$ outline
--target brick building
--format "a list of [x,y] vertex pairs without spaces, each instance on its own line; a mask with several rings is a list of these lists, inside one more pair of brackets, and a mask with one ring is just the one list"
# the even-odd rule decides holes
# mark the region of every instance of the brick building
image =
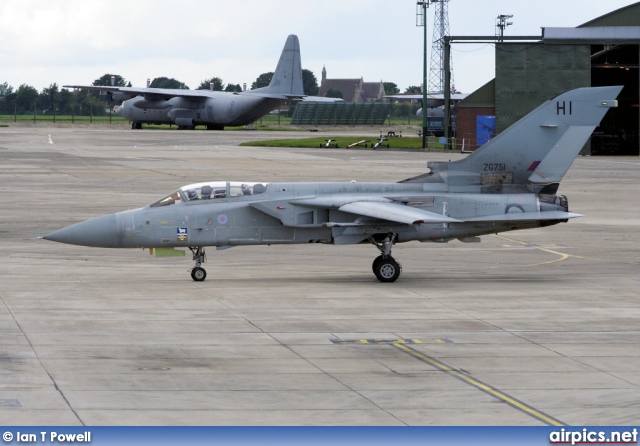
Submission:
[[378,101],[382,99],[385,94],[384,86],[382,81],[378,82],[364,82],[362,78],[344,78],[328,79],[326,76],[326,68],[323,66],[321,83],[318,96],[325,97],[329,90],[339,90],[342,94],[342,99],[347,102],[357,103]]

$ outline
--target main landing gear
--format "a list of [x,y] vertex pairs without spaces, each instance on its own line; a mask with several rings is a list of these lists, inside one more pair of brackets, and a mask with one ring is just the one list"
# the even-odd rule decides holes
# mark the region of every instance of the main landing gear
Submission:
[[189,247],[193,255],[193,259],[195,262],[195,267],[191,271],[191,276],[194,281],[205,281],[207,273],[205,269],[200,266],[206,261],[206,256],[204,247]]
[[390,232],[382,242],[376,241],[372,236],[368,239],[382,253],[373,261],[372,268],[374,273],[380,282],[394,282],[400,277],[402,270],[401,266],[391,255],[391,250],[397,235]]

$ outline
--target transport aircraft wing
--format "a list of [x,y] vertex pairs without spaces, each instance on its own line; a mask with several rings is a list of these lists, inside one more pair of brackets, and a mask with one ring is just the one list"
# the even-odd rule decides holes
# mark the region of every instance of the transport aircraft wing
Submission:
[[[249,95],[256,97],[285,100],[294,99],[300,99],[304,96],[303,89],[299,39],[296,35],[288,35],[275,71],[268,86],[252,90],[234,93],[224,92],[224,94]],[[195,99],[206,99],[223,92],[214,92],[210,90],[198,90],[176,89],[105,86],[65,85],[64,87],[84,90],[101,91],[111,95],[116,100],[125,100],[142,94],[148,100],[170,99],[176,97]]]
[[106,86],[65,85],[64,88],[71,88],[83,90],[106,92],[111,94],[116,93],[122,95],[122,97],[131,98],[139,95],[143,95],[147,97],[150,95],[158,99],[169,99],[175,97],[198,98],[207,98],[212,96],[210,90],[197,90],[175,89],[151,88],[128,87]]

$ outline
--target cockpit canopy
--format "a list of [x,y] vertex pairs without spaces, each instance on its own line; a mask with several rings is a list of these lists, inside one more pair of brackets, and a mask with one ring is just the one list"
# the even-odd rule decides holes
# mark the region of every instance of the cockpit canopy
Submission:
[[149,205],[150,208],[167,206],[183,202],[187,202],[199,200],[207,200],[238,197],[263,194],[266,191],[268,183],[236,182],[226,182],[219,181],[215,182],[210,182],[200,183],[184,186],[163,198]]

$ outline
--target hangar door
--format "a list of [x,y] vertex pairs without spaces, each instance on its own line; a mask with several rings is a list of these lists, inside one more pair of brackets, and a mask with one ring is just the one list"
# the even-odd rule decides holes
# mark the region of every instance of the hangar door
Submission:
[[625,85],[618,99],[618,107],[609,111],[592,137],[592,155],[639,155],[640,139],[640,106],[639,102],[640,90],[640,72],[639,68],[640,46],[632,44],[620,44],[616,45],[592,45],[591,68],[592,86]]

